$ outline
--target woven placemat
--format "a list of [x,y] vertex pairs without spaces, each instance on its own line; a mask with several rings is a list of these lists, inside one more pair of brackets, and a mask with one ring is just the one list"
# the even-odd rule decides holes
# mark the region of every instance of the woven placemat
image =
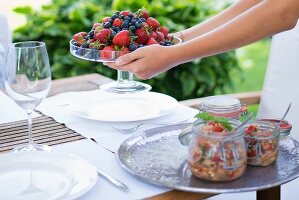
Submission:
[[[52,118],[41,114],[42,115],[33,119],[33,141],[39,144],[53,145],[65,143],[83,139],[87,139],[85,137],[75,132],[74,130],[70,129],[63,124],[56,121]],[[27,120],[20,120],[22,121],[17,121],[9,123],[0,124],[0,152],[10,151],[17,146],[28,143],[28,127]]]

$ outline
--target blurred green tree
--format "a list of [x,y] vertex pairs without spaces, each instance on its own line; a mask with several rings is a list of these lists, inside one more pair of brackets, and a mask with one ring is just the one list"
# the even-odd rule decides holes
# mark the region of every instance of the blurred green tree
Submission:
[[[18,7],[14,11],[25,15],[27,19],[27,23],[14,31],[14,41],[37,40],[45,42],[48,50],[54,79],[91,73],[99,73],[114,79],[116,78],[116,71],[106,67],[99,63],[90,62],[77,59],[69,54],[69,41],[75,33],[82,31],[89,31],[95,22],[100,22],[103,17],[112,15],[117,10],[127,10],[136,11],[142,7],[146,8],[150,13],[150,15],[157,18],[161,24],[168,26],[171,32],[179,31],[192,26],[217,13],[229,5],[229,1],[223,1],[220,5],[217,1],[203,0],[125,0],[52,0],[51,4],[45,5],[39,10],[34,10],[30,7]],[[211,95],[215,94],[215,90],[224,90],[224,86],[233,87],[230,75],[232,70],[241,72],[236,57],[235,52],[229,52],[219,55],[210,57],[184,64],[166,72],[154,78],[144,81],[153,86],[153,91],[164,93],[172,96],[179,100]]]

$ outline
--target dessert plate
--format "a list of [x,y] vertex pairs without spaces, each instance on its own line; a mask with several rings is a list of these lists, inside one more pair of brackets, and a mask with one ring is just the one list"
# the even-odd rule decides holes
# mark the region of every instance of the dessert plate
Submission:
[[61,199],[66,200],[75,199],[89,191],[95,184],[97,180],[97,173],[95,168],[87,162],[74,155],[54,152],[23,152],[19,153],[8,153],[0,155],[0,199],[31,200],[39,199],[48,200],[56,199],[57,200]]
[[92,95],[88,95],[77,99],[71,103],[69,107],[71,112],[76,115],[83,118],[94,120],[110,122],[129,122],[145,120],[156,118],[168,114],[174,110],[178,104],[177,100],[169,96],[159,93],[151,92],[131,94],[117,94],[109,93],[101,91],[97,91],[97,93],[92,93]]

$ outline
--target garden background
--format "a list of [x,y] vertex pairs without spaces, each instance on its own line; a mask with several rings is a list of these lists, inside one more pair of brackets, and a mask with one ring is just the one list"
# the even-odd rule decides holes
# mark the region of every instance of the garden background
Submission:
[[[149,11],[151,16],[156,17],[160,23],[169,27],[171,32],[182,30],[205,20],[221,11],[235,1],[229,0],[142,0],[137,1],[131,0],[41,0],[37,1],[31,0],[17,0],[13,1],[3,0],[0,10],[8,16],[10,25],[13,30],[13,37],[14,41],[36,40],[44,41],[47,46],[54,79],[91,73],[99,73],[112,78],[116,80],[116,71],[108,68],[104,66],[100,63],[96,63],[80,60],[71,56],[69,52],[69,41],[76,32],[83,31],[89,31],[93,23],[98,22],[105,16],[109,16],[117,10],[127,10],[136,11],[143,6]],[[153,91],[165,93],[181,100],[213,95],[261,90],[264,78],[269,53],[270,39],[266,39],[234,51],[184,64],[145,82],[149,83],[153,87]],[[256,111],[258,105],[249,107],[252,111]]]

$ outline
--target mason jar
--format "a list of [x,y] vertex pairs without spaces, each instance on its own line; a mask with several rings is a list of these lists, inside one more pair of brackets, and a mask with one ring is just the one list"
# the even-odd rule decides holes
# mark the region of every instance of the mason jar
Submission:
[[231,131],[225,131],[219,132],[209,130],[210,122],[202,121],[203,120],[198,120],[194,123],[192,131],[194,136],[192,138],[189,144],[188,156],[187,160],[189,169],[190,169],[193,175],[201,179],[213,181],[228,181],[236,179],[242,175],[245,171],[247,163],[247,159],[246,148],[243,136],[243,132],[242,127],[235,132],[234,129],[241,123],[236,120],[230,120],[233,130]]
[[249,123],[244,126],[245,129],[244,136],[247,148],[247,159],[249,165],[260,166],[265,166],[269,165],[273,163],[277,160],[278,154],[279,139],[280,133],[279,124],[274,123],[269,121],[256,120]]
[[236,98],[229,96],[224,96],[213,96],[204,98],[201,104],[200,104],[198,108],[200,112],[209,112],[211,115],[216,116],[239,120],[243,114],[247,113],[247,105],[243,104]]

